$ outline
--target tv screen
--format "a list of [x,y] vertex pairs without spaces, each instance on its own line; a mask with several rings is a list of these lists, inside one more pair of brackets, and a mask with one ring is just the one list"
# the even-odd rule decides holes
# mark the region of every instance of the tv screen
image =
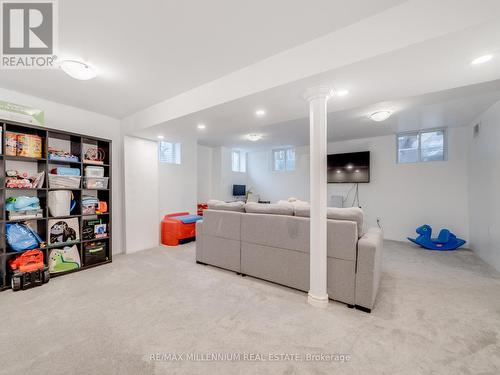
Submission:
[[246,186],[244,185],[233,185],[233,196],[245,196],[246,194]]
[[334,154],[328,155],[328,171],[327,173],[328,183],[366,183],[370,182],[370,154],[369,150],[364,152]]

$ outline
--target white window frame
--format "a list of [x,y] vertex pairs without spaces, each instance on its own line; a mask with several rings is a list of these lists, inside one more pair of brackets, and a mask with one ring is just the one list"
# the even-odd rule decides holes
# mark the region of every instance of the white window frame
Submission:
[[[397,164],[408,164],[423,163],[442,162],[448,160],[448,135],[447,128],[433,128],[427,129],[414,131],[402,132],[396,134],[396,160]],[[443,134],[443,160],[430,160],[426,161],[422,160],[421,153],[421,134],[435,132],[440,130]],[[418,146],[417,150],[418,160],[413,162],[400,162],[399,157],[399,136],[416,136],[418,140]]]
[[[246,171],[246,153],[241,150],[231,150],[231,168],[232,172],[241,173],[245,173]],[[238,156],[238,165],[235,169],[234,160],[236,154],[237,154]]]
[[[271,167],[273,172],[280,172],[278,173],[287,172],[292,172],[296,170],[296,166],[297,160],[296,155],[296,151],[294,147],[282,147],[280,148],[272,149],[271,154],[272,163]],[[276,161],[275,156],[277,152],[283,151],[285,156],[284,162],[285,168],[286,169],[276,169]],[[292,150],[294,154],[294,165],[293,169],[288,169],[288,150]]]
[[[158,159],[161,164],[163,164],[180,165],[182,160],[182,146],[180,142],[175,142],[163,141],[163,140],[158,142]],[[167,159],[163,158],[162,151],[161,153],[162,144],[165,144],[163,143],[170,144],[173,149],[172,159]]]

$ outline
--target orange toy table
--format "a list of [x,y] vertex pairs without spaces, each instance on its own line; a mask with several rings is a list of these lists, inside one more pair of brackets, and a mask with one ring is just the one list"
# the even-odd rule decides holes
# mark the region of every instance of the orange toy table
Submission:
[[161,224],[161,240],[162,244],[170,246],[176,246],[180,243],[183,243],[195,240],[196,236],[196,221],[203,219],[196,215],[191,215],[187,212],[179,212],[166,215],[164,217]]

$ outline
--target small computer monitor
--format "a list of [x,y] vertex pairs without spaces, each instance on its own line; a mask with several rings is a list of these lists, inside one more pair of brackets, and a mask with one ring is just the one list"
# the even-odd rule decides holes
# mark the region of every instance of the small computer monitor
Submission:
[[233,185],[233,196],[245,196],[246,194],[246,185]]

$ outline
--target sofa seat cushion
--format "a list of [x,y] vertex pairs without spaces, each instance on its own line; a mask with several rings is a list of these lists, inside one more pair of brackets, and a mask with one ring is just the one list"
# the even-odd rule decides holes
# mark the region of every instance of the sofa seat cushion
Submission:
[[245,209],[247,213],[265,214],[282,215],[286,215],[290,216],[294,215],[294,209],[293,205],[289,204],[265,204],[250,202],[245,205]]
[[241,201],[231,202],[228,203],[223,201],[217,200],[209,200],[208,203],[208,208],[214,210],[226,211],[245,212],[245,203]]
[[[351,221],[356,222],[358,231],[358,236],[361,237],[363,233],[363,219],[364,215],[362,209],[357,207],[342,208],[328,207],[327,210],[327,219],[340,220]],[[295,216],[304,217],[310,217],[310,206],[299,205],[294,207],[294,212]]]

